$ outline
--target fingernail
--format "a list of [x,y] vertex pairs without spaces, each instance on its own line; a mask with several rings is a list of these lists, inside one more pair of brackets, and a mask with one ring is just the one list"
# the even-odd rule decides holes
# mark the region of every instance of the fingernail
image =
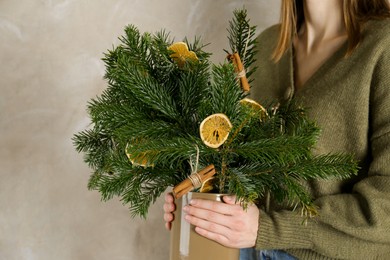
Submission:
[[191,205],[195,205],[197,202],[197,200],[192,199],[190,202]]
[[188,212],[188,206],[184,206],[183,209],[184,212]]

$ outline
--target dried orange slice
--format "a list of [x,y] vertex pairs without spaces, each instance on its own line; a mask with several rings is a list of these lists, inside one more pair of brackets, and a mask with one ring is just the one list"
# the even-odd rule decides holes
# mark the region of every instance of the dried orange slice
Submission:
[[177,65],[182,68],[187,60],[194,62],[198,61],[198,58],[195,52],[191,51],[189,51],[187,44],[183,42],[177,42],[168,47],[168,51],[169,50],[174,52],[170,55],[170,57],[179,64]]
[[221,113],[217,113],[209,116],[202,121],[200,125],[200,136],[203,142],[208,146],[212,148],[217,148],[223,144],[227,139],[229,135],[230,130],[232,129],[232,125],[229,119],[226,115]]
[[249,108],[256,113],[260,111],[261,111],[260,120],[261,121],[262,121],[268,117],[268,114],[266,109],[257,102],[252,99],[248,98],[245,98],[241,100],[240,103],[241,104]]
[[131,154],[126,151],[128,151],[127,147],[128,149],[129,144],[127,144],[125,149],[126,153],[127,156],[131,163],[135,166],[140,166],[145,168],[148,167],[152,167],[155,165],[149,163],[147,157],[146,158],[146,153],[142,153],[139,155],[135,157],[131,155]]
[[203,182],[199,190],[199,192],[204,193],[206,193],[212,191],[214,188],[214,178],[212,177],[210,178],[209,178]]

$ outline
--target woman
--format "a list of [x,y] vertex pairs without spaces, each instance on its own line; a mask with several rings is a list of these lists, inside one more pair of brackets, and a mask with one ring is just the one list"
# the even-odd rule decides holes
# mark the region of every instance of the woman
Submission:
[[[229,247],[242,248],[256,248],[256,252],[252,249],[242,250],[241,259],[255,259],[267,255],[266,259],[349,259],[387,259],[390,255],[390,52],[390,9],[387,0],[282,0],[281,24],[265,30],[258,38],[258,69],[255,76],[256,82],[251,91],[252,97],[262,102],[271,99],[287,100],[293,97],[307,107],[311,118],[317,121],[322,131],[315,152],[319,154],[334,152],[354,153],[360,164],[361,169],[358,176],[346,181],[324,180],[307,182],[307,186],[320,210],[320,216],[304,225],[300,215],[288,209],[272,207],[267,213],[262,205],[252,206],[246,211],[234,203],[234,198],[225,197],[225,204],[194,199],[185,209],[187,221],[196,226],[196,232]],[[164,217],[168,230],[173,217],[174,204],[172,195],[167,194],[164,209]],[[273,50],[273,58],[268,57]]]

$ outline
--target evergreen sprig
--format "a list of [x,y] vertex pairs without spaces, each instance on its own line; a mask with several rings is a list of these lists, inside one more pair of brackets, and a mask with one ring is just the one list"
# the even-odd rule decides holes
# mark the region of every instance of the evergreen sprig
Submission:
[[243,64],[246,69],[246,75],[250,84],[253,80],[251,77],[252,73],[257,69],[256,67],[252,68],[253,63],[255,62],[256,48],[256,38],[254,37],[256,32],[256,26],[252,26],[248,17],[246,8],[241,10],[235,10],[233,13],[234,17],[229,23],[229,27],[227,30],[229,35],[228,38],[230,47],[233,52],[238,52],[242,60]]
[[[226,63],[215,65],[209,61],[210,54],[204,51],[204,46],[198,37],[192,43],[184,39],[190,50],[196,53],[197,61],[186,60],[183,66],[176,62],[169,48],[173,43],[168,33],[162,31],[155,34],[142,33],[133,25],[128,25],[120,38],[120,44],[107,52],[103,58],[106,68],[105,79],[108,85],[101,95],[91,100],[87,107],[92,124],[90,128],[76,134],[73,139],[77,151],[84,153],[84,159],[93,171],[87,188],[100,191],[103,201],[119,196],[124,204],[128,205],[132,214],[146,217],[149,207],[169,186],[173,186],[186,179],[194,168],[200,169],[214,163],[217,172],[214,186],[215,192],[235,194],[245,207],[249,203],[264,199],[269,193],[277,202],[300,206],[308,212],[315,211],[310,195],[302,185],[302,181],[320,178],[346,178],[358,170],[352,156],[343,154],[313,155],[312,150],[320,133],[315,123],[308,119],[304,109],[294,102],[266,106],[266,112],[248,107],[241,102],[247,95],[242,92],[233,64]],[[228,31],[231,51],[239,53],[246,68],[252,66],[255,60],[255,27],[250,25],[246,10],[236,10]],[[214,113],[224,113],[234,125],[226,142],[217,149],[208,147],[201,139],[199,127],[204,118]],[[249,77],[256,68],[250,68]]]

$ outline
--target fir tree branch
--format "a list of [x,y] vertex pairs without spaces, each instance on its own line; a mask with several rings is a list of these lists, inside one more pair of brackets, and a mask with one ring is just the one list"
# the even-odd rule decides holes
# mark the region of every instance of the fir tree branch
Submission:
[[235,117],[238,115],[240,110],[239,105],[239,101],[245,96],[241,89],[239,83],[236,78],[233,65],[229,64],[222,64],[224,65],[214,66],[213,65],[212,72],[213,81],[208,90],[207,96],[210,97],[208,103],[206,100],[205,104],[210,104],[205,110],[209,112],[205,116],[215,113],[223,113],[227,115],[230,119],[234,121]]
[[257,199],[263,197],[265,192],[262,186],[258,186],[253,183],[252,179],[247,176],[243,173],[242,169],[239,169],[232,167],[228,169],[229,173],[228,186],[228,190],[223,192],[230,194],[235,194],[238,201],[241,201],[246,204],[250,203],[254,203]]
[[96,128],[94,129],[86,130],[74,135],[72,139],[77,151],[84,153],[84,161],[93,169],[100,169],[104,171],[107,167],[107,158],[113,144],[111,138],[107,135],[101,132]]
[[209,87],[209,83],[210,73],[207,65],[203,66],[199,66],[193,70],[186,72],[181,73],[180,77],[178,77],[178,87],[177,102],[181,115],[181,125],[182,129],[191,134],[196,135],[199,132],[193,130],[197,130],[200,118],[199,117],[199,111],[201,108],[202,102],[205,102],[205,97],[207,97],[207,92]]
[[164,115],[171,119],[177,119],[179,116],[177,109],[176,103],[170,94],[166,92],[163,86],[160,86],[158,82],[148,74],[148,72],[140,70],[139,68],[135,67],[129,64],[120,68],[123,69],[123,77],[124,85],[131,90],[134,96],[143,103],[156,111],[160,112]]
[[218,153],[215,150],[208,148],[202,143],[200,143],[200,140],[193,140],[189,137],[185,138],[181,137],[175,137],[170,139],[149,139],[144,142],[140,142],[133,146],[129,146],[127,149],[128,153],[133,155],[134,157],[141,156],[145,157],[152,164],[157,165],[162,168],[165,167],[175,167],[175,165],[179,165],[189,160],[189,158],[197,153],[196,146],[204,158]]
[[120,140],[125,142],[136,139],[148,139],[153,138],[160,139],[171,138],[177,136],[182,136],[185,134],[177,123],[173,123],[158,119],[150,119],[144,118],[138,120],[136,119],[132,121],[125,121],[125,125],[116,128],[114,135]]
[[326,154],[324,155],[320,155],[313,157],[309,160],[303,160],[289,168],[289,173],[288,174],[296,179],[310,180],[311,179],[344,179],[348,178],[352,175],[357,175],[358,169],[356,166],[356,162],[353,156],[348,154]]
[[291,137],[280,136],[275,138],[266,139],[247,142],[231,148],[233,153],[239,156],[247,161],[274,164],[281,166],[296,162],[302,158],[307,158],[310,154],[310,150],[307,144],[312,144],[312,137],[301,136]]
[[251,67],[255,60],[256,52],[256,41],[255,36],[256,30],[256,26],[250,26],[250,20],[247,16],[247,11],[244,9],[240,9],[233,12],[234,17],[229,23],[228,33],[229,33],[228,39],[232,53],[237,52],[240,56],[244,66],[246,69],[246,75],[250,84],[254,80],[250,77],[257,68],[258,67]]

